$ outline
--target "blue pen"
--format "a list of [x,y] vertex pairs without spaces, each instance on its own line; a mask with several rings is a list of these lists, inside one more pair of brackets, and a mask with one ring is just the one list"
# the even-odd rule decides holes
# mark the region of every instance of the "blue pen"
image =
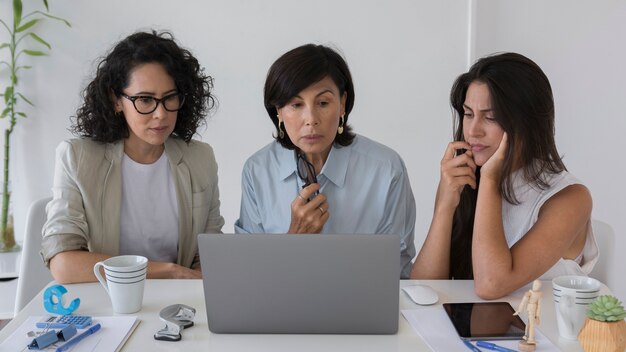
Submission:
[[462,341],[468,348],[474,352],[481,352],[481,350],[479,349],[470,342],[468,340],[462,339]]
[[516,352],[516,350],[511,349],[491,343],[484,341],[477,341],[477,346],[501,352]]
[[72,347],[85,338],[93,334],[98,331],[101,327],[101,323],[98,323],[88,329],[79,335],[75,337],[61,346],[56,349],[56,352],[62,352],[66,351],[70,348]]

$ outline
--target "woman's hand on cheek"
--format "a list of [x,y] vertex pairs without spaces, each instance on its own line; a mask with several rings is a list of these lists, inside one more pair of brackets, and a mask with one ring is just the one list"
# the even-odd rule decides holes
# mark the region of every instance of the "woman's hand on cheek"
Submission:
[[498,183],[500,182],[501,170],[505,157],[508,145],[508,136],[505,131],[501,140],[498,148],[494,154],[489,158],[481,168],[480,172],[481,176],[481,180],[490,180]]

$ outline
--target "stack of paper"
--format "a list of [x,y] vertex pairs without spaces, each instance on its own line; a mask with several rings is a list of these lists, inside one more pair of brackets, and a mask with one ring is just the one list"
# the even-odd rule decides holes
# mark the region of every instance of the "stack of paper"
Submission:
[[[444,310],[440,305],[433,307],[411,310],[402,310],[403,315],[413,328],[433,351],[445,351],[452,352],[456,351],[463,352],[467,352],[470,350],[462,342],[450,320]],[[537,342],[537,352],[550,351],[560,351],[554,344],[539,331],[535,329],[535,338]],[[488,341],[517,351],[519,340],[501,340],[497,341]]]
[[[93,324],[100,323],[102,327],[97,332],[81,341],[71,349],[72,352],[81,352],[85,351],[102,352],[107,352],[120,351],[126,341],[140,322],[136,316],[111,316],[109,317],[93,317]],[[42,320],[43,316],[31,316],[0,345],[0,351],[29,351],[26,347],[34,339],[27,333],[42,330],[36,327],[36,323]],[[48,351],[53,351],[65,342],[61,341],[43,350]],[[84,331],[86,329],[79,329],[77,335]]]

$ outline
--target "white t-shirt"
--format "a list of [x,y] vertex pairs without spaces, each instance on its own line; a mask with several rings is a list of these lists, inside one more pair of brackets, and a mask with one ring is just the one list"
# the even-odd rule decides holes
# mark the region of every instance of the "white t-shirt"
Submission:
[[159,159],[152,164],[141,164],[134,161],[124,153],[122,161],[122,197],[120,223],[120,255],[129,254],[144,256],[152,261],[176,262],[178,251],[178,207],[175,186],[170,170],[167,156],[164,152]]

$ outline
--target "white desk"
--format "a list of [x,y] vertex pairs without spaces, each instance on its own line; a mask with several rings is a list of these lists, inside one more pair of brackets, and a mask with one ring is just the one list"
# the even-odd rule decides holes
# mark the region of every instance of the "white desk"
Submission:
[[[124,347],[123,351],[248,351],[263,352],[268,351],[366,351],[429,351],[428,347],[414,331],[405,319],[399,314],[399,332],[394,335],[280,335],[212,334],[208,329],[202,283],[200,280],[147,280],[142,310],[136,314],[142,321]],[[153,339],[154,333],[165,325],[158,318],[159,311],[166,306],[175,303],[182,303],[196,308],[195,326],[182,332],[183,339],[178,342],[157,341]],[[110,301],[103,288],[98,283],[66,285],[70,297],[81,297],[81,305],[77,314],[97,316],[113,315]],[[582,351],[578,342],[565,340],[558,337],[552,293],[551,283],[545,282],[542,288],[544,295],[540,330],[556,345],[564,351]],[[481,301],[473,292],[473,281],[462,281],[435,280],[418,282],[432,286],[439,294],[440,299],[438,303]],[[0,341],[4,341],[28,316],[45,314],[40,294],[23,309],[0,333]],[[524,288],[502,299],[511,303],[513,307],[517,307],[524,293],[529,288]],[[400,309],[421,309],[411,301],[401,290]],[[400,286],[416,283],[417,281],[401,281]],[[602,293],[610,293],[605,286]]]

